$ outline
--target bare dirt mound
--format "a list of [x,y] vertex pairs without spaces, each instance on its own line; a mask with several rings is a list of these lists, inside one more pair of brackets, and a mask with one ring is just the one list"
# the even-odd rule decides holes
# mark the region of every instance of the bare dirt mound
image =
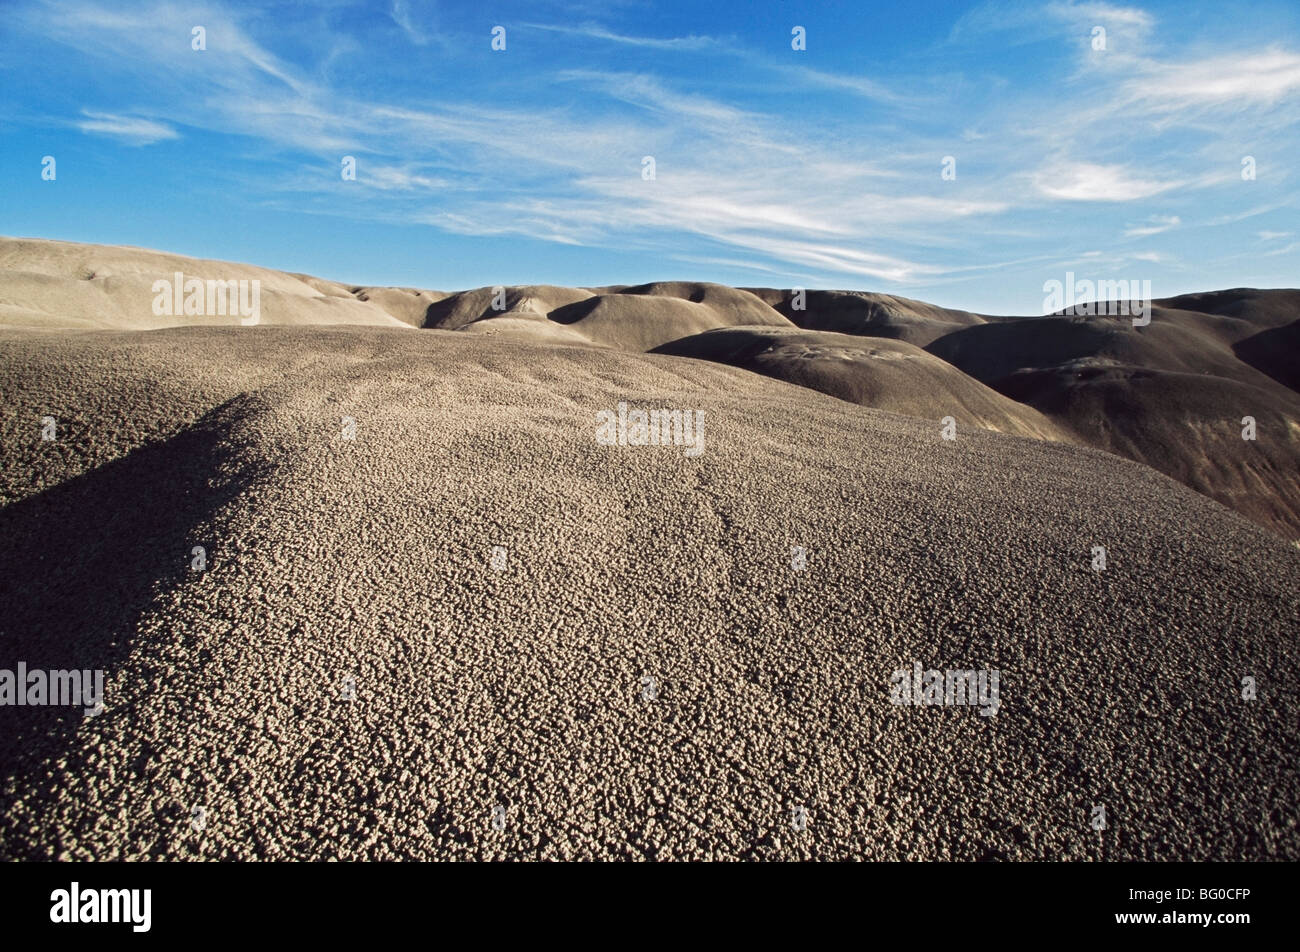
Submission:
[[456,293],[448,296],[431,307],[422,326],[429,328],[457,330],[478,321],[506,317],[544,315],[570,304],[592,298],[592,292],[584,289],[567,288],[545,285],[491,288],[487,287]]
[[[661,349],[750,369],[858,403],[935,421],[951,414],[959,423],[1047,439],[1081,442],[1145,463],[1244,513],[1290,541],[1300,534],[1300,290],[1238,289],[1185,295],[1156,302],[1149,326],[1134,327],[1128,317],[1008,317],[979,315],[895,296],[867,292],[733,288],[699,281],[588,288],[535,285],[483,288],[455,293],[346,285],[314,277],[129,248],[0,237],[0,328],[27,331],[63,329],[126,329],[239,324],[233,314],[155,315],[153,282],[180,274],[206,281],[259,281],[262,324],[358,324],[459,331],[476,337],[641,353]],[[848,335],[873,344],[796,336],[796,327],[806,334]],[[1246,418],[1254,419],[1256,440],[1241,440]],[[954,372],[925,359],[916,347],[946,362]],[[730,328],[747,329],[706,339],[699,335]]]
[[[1296,619],[1300,613],[1300,552],[1230,511],[1148,468],[1090,449],[966,429],[945,443],[931,423],[868,409],[749,372],[703,361],[389,328],[232,327],[67,335],[10,333],[0,347],[0,432],[5,506],[0,511],[0,663],[106,669],[105,712],[48,707],[0,708],[0,858],[452,858],[1297,859],[1295,752],[1300,736]],[[702,411],[706,452],[690,457],[678,446],[605,446],[595,442],[596,413],[618,405]],[[913,667],[999,671],[998,707],[893,705],[894,674]],[[44,415],[60,422],[55,441],[40,439]],[[1107,547],[1106,569],[1094,570],[1095,546]]]
[[669,342],[735,323],[759,318],[769,326],[789,326],[788,322],[768,307],[754,315],[744,308],[725,306],[718,308],[702,301],[698,302],[675,296],[655,296],[647,293],[604,294],[553,313],[551,319],[567,325],[594,343],[626,352],[646,352]]
[[1055,317],[990,323],[956,331],[931,343],[926,349],[1010,398],[1037,409],[1088,444],[1146,464],[1234,508],[1291,540],[1300,537],[1300,396],[1286,385],[1290,369],[1300,364],[1300,342],[1288,321],[1295,292],[1225,292],[1177,299],[1183,306],[1207,302],[1230,314],[1206,313],[1157,306],[1147,327],[1134,327],[1128,317]]
[[944,361],[904,341],[789,328],[758,328],[745,327],[714,330],[660,346],[655,353],[709,360],[742,368],[813,389],[856,404],[935,421],[951,416],[960,426],[974,426],[1022,436],[1073,442],[1076,438],[1037,411],[988,388]]
[[637,353],[714,328],[745,324],[790,326],[789,322],[753,295],[720,285],[679,282],[664,282],[633,287],[615,286],[591,289],[577,289],[542,286],[483,288],[448,297],[431,308],[424,326],[445,329],[464,329],[491,336],[505,336],[541,342],[579,343]]
[[621,294],[670,297],[705,305],[717,313],[726,325],[786,326],[789,322],[778,317],[768,303],[748,291],[712,283],[694,282],[655,282],[621,289]]
[[[66,329],[95,329],[140,330],[173,326],[240,324],[240,317],[230,306],[224,282],[258,281],[258,321],[267,324],[350,324],[402,326],[402,321],[381,307],[357,299],[345,285],[248,265],[199,259],[136,248],[0,237],[0,328],[35,330]],[[155,313],[156,281],[175,284],[178,272],[183,280],[197,278],[205,283],[203,313]],[[223,282],[223,292],[208,303],[206,282]],[[248,284],[248,301],[252,302],[252,284]],[[224,305],[218,314],[216,303]]]
[[[364,287],[358,286],[349,288],[350,293],[359,301],[372,303],[400,321],[413,327],[425,327],[430,310],[440,302],[452,296],[448,293],[405,288],[379,287]],[[313,286],[320,280],[304,277]]]
[[922,348],[938,337],[960,328],[985,322],[988,318],[968,312],[948,309],[898,296],[856,291],[808,290],[804,292],[801,308],[797,308],[793,291],[767,288],[747,289],[801,328],[902,340]]

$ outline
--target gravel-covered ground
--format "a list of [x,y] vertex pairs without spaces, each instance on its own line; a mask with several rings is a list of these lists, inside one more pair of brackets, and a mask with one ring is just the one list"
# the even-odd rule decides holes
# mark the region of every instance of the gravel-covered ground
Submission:
[[[778,381],[706,362],[400,329],[255,327],[9,335],[0,340],[0,667],[104,668],[106,711],[89,719],[77,708],[0,707],[0,858],[1300,859],[1296,765],[1300,551],[1165,476],[1101,452],[966,429],[945,442],[938,423],[858,407]],[[594,414],[617,405],[704,411],[705,451],[597,444]],[[891,675],[913,666],[1000,671],[999,710],[891,705]],[[57,439],[40,439],[45,415],[57,419]],[[191,569],[193,547],[204,546],[207,569]],[[1108,550],[1105,571],[1092,569],[1096,545]],[[1258,697],[1243,699],[1243,677],[1255,678]]]

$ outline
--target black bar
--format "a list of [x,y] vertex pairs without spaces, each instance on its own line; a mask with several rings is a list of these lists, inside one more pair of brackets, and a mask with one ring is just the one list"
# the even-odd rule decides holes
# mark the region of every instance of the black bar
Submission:
[[[1295,914],[1289,908],[1295,864],[849,864],[713,867],[596,869],[580,864],[542,869],[540,864],[50,864],[0,865],[0,912],[6,936],[35,935],[77,940],[113,936],[129,941],[195,938],[206,943],[241,939],[346,942],[438,934],[450,943],[460,927],[490,930],[533,930],[535,936],[587,932],[604,921],[620,936],[677,934],[687,921],[725,922],[737,931],[844,929],[847,935],[882,936],[894,930],[932,937],[944,948],[976,939],[1124,937],[1181,944],[1190,939],[1229,943],[1285,929]],[[84,903],[87,890],[150,890],[148,931],[135,932],[132,923],[53,923],[54,891],[69,890],[75,881]],[[1152,922],[1117,921],[1117,916],[1155,915]],[[1209,915],[1209,925],[1189,919]],[[1249,921],[1220,921],[1228,915]]]

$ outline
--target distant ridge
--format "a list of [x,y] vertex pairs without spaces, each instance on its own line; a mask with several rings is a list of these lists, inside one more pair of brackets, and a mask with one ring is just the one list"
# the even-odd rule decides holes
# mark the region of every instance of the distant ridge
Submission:
[[[550,345],[569,345],[706,360],[749,370],[872,408],[1027,437],[1092,446],[1149,465],[1294,541],[1300,532],[1300,290],[1240,288],[1187,294],[1154,302],[1151,323],[1143,328],[1117,317],[1006,317],[948,309],[893,295],[856,291],[808,290],[796,308],[792,291],[684,281],[580,288],[536,285],[450,292],[350,285],[315,277],[139,249],[36,239],[0,238],[0,328],[16,331],[83,330],[147,330],[179,325],[239,323],[236,318],[158,316],[151,307],[153,282],[178,272],[202,278],[259,280],[262,288],[260,325],[354,324],[457,332]],[[1254,420],[1256,440],[1242,439],[1246,418]]]

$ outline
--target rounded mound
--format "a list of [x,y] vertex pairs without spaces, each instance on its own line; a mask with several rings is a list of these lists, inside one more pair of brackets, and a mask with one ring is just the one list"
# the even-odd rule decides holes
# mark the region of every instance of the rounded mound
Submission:
[[1035,409],[1018,403],[976,381],[953,366],[904,341],[796,329],[766,328],[730,328],[711,331],[661,346],[654,352],[721,362],[816,390],[860,405],[937,421],[950,414],[958,423],[1024,436],[1070,442],[1075,438]]
[[[866,409],[753,373],[697,360],[382,328],[185,328],[139,334],[9,335],[0,351],[0,433],[8,503],[0,511],[0,654],[38,667],[105,669],[105,711],[92,719],[66,707],[8,707],[0,721],[0,858],[151,859],[713,858],[778,859],[1256,860],[1300,857],[1298,802],[1300,552],[1233,513],[1147,468],[1098,451],[966,429],[948,443],[930,422]],[[703,414],[704,450],[598,443],[597,414],[622,404]],[[894,685],[914,669],[999,674],[997,704],[897,705]],[[42,443],[36,421],[57,412],[63,438]],[[1093,805],[1104,804],[1111,824],[1101,838],[1088,822]],[[188,827],[194,805],[208,811],[202,836]],[[1258,699],[1242,700],[1244,675],[1259,679]],[[192,547],[206,547],[206,569],[192,570]],[[1107,548],[1106,570],[1093,569],[1095,546]],[[879,365],[918,365],[891,352]]]

